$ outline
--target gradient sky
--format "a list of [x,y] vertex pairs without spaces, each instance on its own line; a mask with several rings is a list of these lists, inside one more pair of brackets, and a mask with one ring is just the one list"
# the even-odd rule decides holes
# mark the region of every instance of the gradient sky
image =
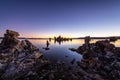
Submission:
[[0,0],[0,36],[3,36],[3,33],[5,33],[5,30],[8,29],[14,30],[19,32],[21,36],[28,37],[51,37],[60,35],[72,37],[80,37],[89,35],[92,36],[120,36],[120,0]]

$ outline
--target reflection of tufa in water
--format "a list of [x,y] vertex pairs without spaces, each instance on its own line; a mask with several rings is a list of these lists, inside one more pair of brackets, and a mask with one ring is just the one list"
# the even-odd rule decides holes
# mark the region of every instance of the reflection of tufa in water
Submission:
[[49,42],[51,42],[52,38],[49,38]]
[[46,47],[43,48],[43,49],[47,50],[51,49],[49,47],[50,44],[47,39],[46,43]]
[[54,37],[54,43],[57,43],[55,42],[59,43],[60,46],[62,42],[67,41],[72,41],[72,38],[64,38],[60,36],[56,37]]

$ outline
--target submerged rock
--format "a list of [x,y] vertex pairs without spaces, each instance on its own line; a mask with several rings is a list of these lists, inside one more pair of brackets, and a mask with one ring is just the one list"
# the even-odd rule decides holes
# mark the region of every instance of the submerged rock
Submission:
[[75,58],[73,58],[73,61],[72,59],[71,64],[74,64],[75,60]]
[[69,50],[74,51],[78,51],[74,48],[69,48]]

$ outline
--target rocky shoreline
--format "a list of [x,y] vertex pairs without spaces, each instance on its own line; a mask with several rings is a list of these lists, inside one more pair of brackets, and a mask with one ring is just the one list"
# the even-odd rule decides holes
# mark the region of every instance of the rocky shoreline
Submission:
[[76,80],[80,79],[78,74],[75,73],[77,72],[71,69],[73,68],[66,66],[64,62],[58,61],[57,63],[53,63],[48,60],[44,60],[41,58],[43,55],[38,48],[35,47],[32,43],[27,40],[23,40],[21,41],[18,39],[19,33],[15,31],[10,30],[6,30],[6,34],[5,32],[4,37],[2,40],[0,44],[0,80],[71,80],[76,79]]
[[[43,61],[39,58],[42,57],[43,54],[40,52],[38,48],[37,48],[31,43],[27,40],[21,40],[23,41],[18,40],[19,33],[11,30],[6,30],[6,34],[5,32],[4,37],[2,41],[1,40],[0,49],[0,73],[1,79],[6,80],[15,80],[21,77],[29,74],[31,70],[31,68],[32,70],[38,61],[40,61],[38,62]],[[31,74],[33,74],[32,72]]]
[[[84,44],[77,49],[72,48],[69,50],[76,51],[78,53],[83,55],[83,59],[82,60],[77,62],[77,63],[80,67],[83,70],[92,78],[93,78],[92,80],[120,80],[120,47],[115,47],[115,45],[111,44],[111,39],[109,40],[104,40],[98,41],[94,43],[89,43],[90,39],[90,37],[86,37],[85,44]],[[91,80],[90,77],[88,80]]]
[[[71,50],[83,55],[83,59],[81,61],[77,61],[79,68],[78,70],[74,70],[72,67],[68,66],[63,62],[61,61],[56,62],[58,63],[52,63],[51,61],[42,59],[42,56],[44,56],[40,50],[34,46],[31,42],[27,40],[23,40],[21,41],[18,39],[19,33],[15,31],[10,30],[6,30],[6,33],[5,33],[1,43],[0,44],[0,80],[120,80],[120,49],[119,47],[115,47],[114,45],[110,43],[110,40],[97,41],[96,43],[89,43],[90,39],[90,37],[86,37],[85,42],[85,44],[84,44],[77,49],[72,48]],[[74,58],[71,62],[71,64],[75,63],[76,62]]]

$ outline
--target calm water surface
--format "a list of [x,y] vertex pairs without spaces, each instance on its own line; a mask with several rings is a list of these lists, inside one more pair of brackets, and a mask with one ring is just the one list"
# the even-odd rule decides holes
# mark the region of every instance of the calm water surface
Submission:
[[[42,48],[46,47],[46,41],[48,40],[28,40],[31,42],[37,47],[39,48],[41,52],[43,52],[44,55],[43,58],[48,59],[53,62],[62,61],[69,65],[71,65],[71,61],[75,58],[75,61],[80,61],[82,59],[82,55],[79,54],[75,52],[70,51],[69,48],[77,48],[85,42],[83,40],[79,40],[75,39],[77,40],[67,41],[69,42],[64,42],[60,44],[56,42],[55,44],[54,40],[51,40],[49,47],[51,49],[47,50],[46,50]],[[73,64],[76,65],[76,64],[77,63]]]
[[[46,47],[46,41],[48,40],[38,39],[40,40],[35,39],[37,40],[29,39],[29,41],[33,43],[36,47],[40,49],[40,51],[44,54],[43,58],[46,59],[47,59],[53,62],[62,61],[69,65],[72,65],[71,62],[75,57],[75,61],[80,61],[82,59],[82,55],[79,54],[75,52],[70,51],[69,48],[77,48],[83,44],[84,42],[84,40],[78,39],[73,39],[72,41],[64,42],[63,42],[60,44],[56,42],[56,44],[52,39],[50,42],[49,48],[51,49],[47,50],[46,50],[42,48]],[[119,40],[114,43],[112,44],[114,44],[118,47],[120,47],[120,40]],[[91,43],[93,43],[97,41],[98,40],[91,40]],[[76,62],[75,64],[74,62],[74,67],[76,65],[77,66]],[[0,41],[1,43],[1,39]]]

